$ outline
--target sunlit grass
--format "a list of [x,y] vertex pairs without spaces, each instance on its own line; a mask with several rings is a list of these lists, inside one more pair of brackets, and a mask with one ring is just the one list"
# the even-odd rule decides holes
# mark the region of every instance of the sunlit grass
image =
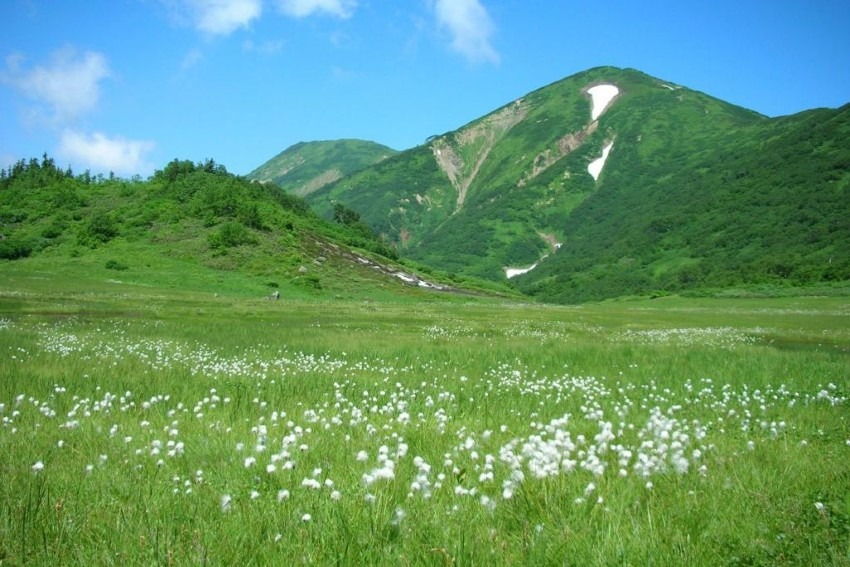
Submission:
[[155,290],[116,296],[103,289],[69,296],[39,288],[16,294],[7,288],[0,297],[0,431],[1,471],[0,560],[7,564],[185,564],[406,563],[429,564],[845,564],[850,562],[850,431],[847,414],[850,309],[837,298],[753,301],[669,299],[568,308],[518,304],[265,300]]

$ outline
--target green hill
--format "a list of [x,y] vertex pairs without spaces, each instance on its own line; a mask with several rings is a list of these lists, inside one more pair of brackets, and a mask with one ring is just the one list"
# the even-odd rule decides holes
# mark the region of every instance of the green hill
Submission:
[[457,277],[452,283],[425,267],[398,264],[395,253],[351,211],[342,207],[335,223],[316,216],[303,199],[283,192],[273,186],[249,181],[229,173],[212,159],[202,163],[174,160],[147,180],[92,177],[88,172],[75,176],[70,170],[62,171],[46,154],[42,160],[20,161],[7,170],[0,170],[0,267],[7,271],[43,271],[93,282],[112,282],[212,290],[252,295],[271,294],[274,290],[293,296],[373,297],[377,295],[421,295],[435,290],[460,291]]
[[277,155],[247,175],[248,179],[276,184],[287,192],[301,196],[305,196],[338,179],[381,161],[397,153],[396,150],[374,142],[349,139],[342,140],[303,142],[293,145]]
[[[520,289],[548,300],[571,302],[630,294],[761,283],[807,283],[850,279],[850,236],[846,219],[850,217],[850,113],[847,109],[812,111],[789,117],[771,119],[696,91],[631,70],[602,67],[583,72],[535,91],[475,121],[323,187],[306,197],[316,210],[327,217],[340,202],[357,212],[373,229],[395,245],[402,255],[450,272],[504,281],[507,275],[530,270],[513,280]],[[592,92],[601,85],[602,90],[616,86],[616,97],[594,117]]]

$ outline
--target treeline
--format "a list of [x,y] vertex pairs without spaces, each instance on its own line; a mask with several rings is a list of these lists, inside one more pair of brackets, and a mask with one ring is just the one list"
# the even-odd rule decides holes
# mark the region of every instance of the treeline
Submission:
[[76,176],[70,168],[61,169],[53,159],[46,155],[41,159],[22,160],[0,171],[0,259],[14,260],[49,250],[80,254],[83,249],[101,246],[116,238],[162,242],[172,239],[205,239],[205,247],[210,254],[226,254],[229,249],[274,240],[278,245],[297,246],[304,235],[313,234],[395,258],[395,251],[364,226],[327,222],[315,215],[303,199],[286,193],[273,186],[256,183],[230,173],[224,166],[210,159],[197,163],[187,160],[174,160],[145,180],[138,177],[124,179],[111,174],[94,176],[87,171]]

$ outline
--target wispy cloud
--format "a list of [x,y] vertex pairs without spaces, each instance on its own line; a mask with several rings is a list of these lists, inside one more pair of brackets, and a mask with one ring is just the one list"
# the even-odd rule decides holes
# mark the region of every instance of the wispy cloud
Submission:
[[148,153],[155,148],[154,142],[143,140],[130,140],[120,137],[111,137],[99,132],[88,135],[68,129],[62,132],[58,153],[64,158],[100,171],[110,171],[120,174],[136,173],[152,169],[146,158]]
[[478,0],[435,0],[435,11],[438,24],[448,30],[452,37],[451,47],[473,63],[489,62],[494,63],[499,63],[499,55],[493,47],[491,41],[495,28],[486,9]]
[[286,15],[299,18],[309,16],[318,13],[323,13],[345,19],[351,17],[357,5],[357,0],[277,0],[277,4],[280,11]]
[[186,53],[183,58],[181,62],[181,69],[186,70],[193,68],[204,60],[204,55],[202,51],[197,48],[193,48]]
[[282,39],[268,40],[257,43],[249,39],[243,42],[242,47],[243,51],[247,53],[257,53],[263,55],[270,56],[278,54],[283,50],[285,43]]
[[181,23],[190,25],[200,31],[212,35],[229,35],[238,29],[247,27],[262,15],[262,0],[161,0],[174,18]]
[[101,54],[94,52],[77,53],[73,47],[67,47],[54,53],[48,65],[39,65],[29,69],[23,68],[24,58],[19,53],[6,58],[6,69],[0,76],[3,82],[9,84],[42,107],[37,114],[55,123],[65,123],[93,110],[97,105],[100,95],[100,81],[109,76],[109,68],[105,57]]

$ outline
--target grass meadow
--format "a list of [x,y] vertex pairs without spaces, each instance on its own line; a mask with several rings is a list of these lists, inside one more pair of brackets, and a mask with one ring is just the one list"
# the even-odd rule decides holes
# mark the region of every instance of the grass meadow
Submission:
[[0,565],[269,565],[331,564],[350,565],[850,565],[850,303],[846,298],[708,299],[663,298],[561,308],[463,297],[444,301],[420,296],[389,300],[296,298],[273,302],[254,296],[148,286],[88,285],[83,293],[73,282],[7,275],[0,285]]

